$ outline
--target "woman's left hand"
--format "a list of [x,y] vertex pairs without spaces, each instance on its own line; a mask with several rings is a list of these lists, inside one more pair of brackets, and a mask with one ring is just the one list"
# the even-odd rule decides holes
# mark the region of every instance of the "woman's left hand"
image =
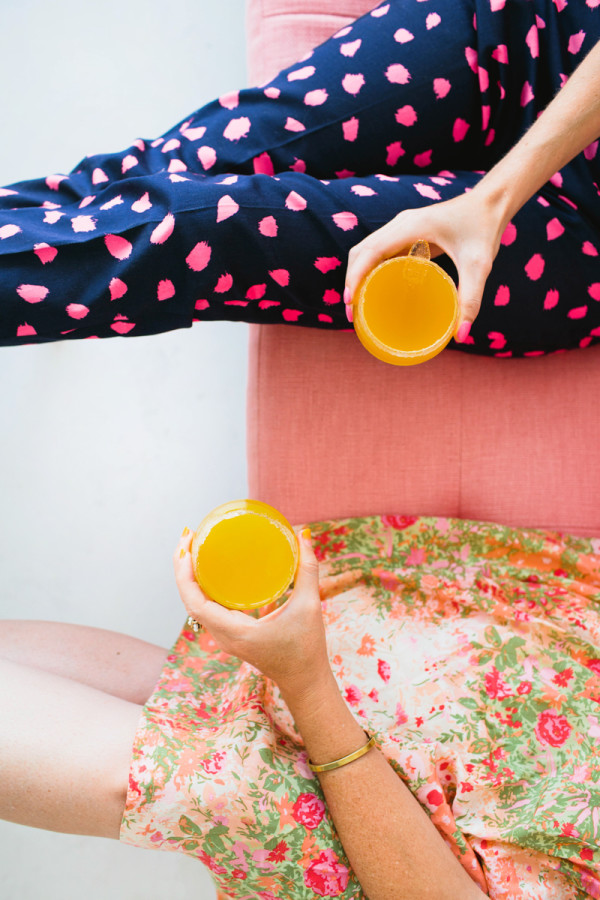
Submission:
[[176,581],[180,595],[188,614],[206,628],[219,647],[226,652],[250,663],[278,684],[283,693],[296,693],[308,690],[323,677],[331,677],[318,586],[318,564],[312,548],[309,529],[299,535],[300,560],[294,587],[288,600],[284,605],[258,619],[238,610],[230,610],[211,600],[203,593],[195,579],[190,551],[192,535],[182,536],[173,556]]

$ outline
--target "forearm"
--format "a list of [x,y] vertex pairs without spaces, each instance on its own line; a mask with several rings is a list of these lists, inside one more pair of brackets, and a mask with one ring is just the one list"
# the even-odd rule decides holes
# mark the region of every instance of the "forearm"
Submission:
[[[327,763],[350,754],[365,744],[365,735],[342,698],[330,668],[318,586],[318,568],[308,528],[299,535],[300,561],[293,591],[284,605],[257,620],[237,610],[227,610],[204,596],[194,578],[191,556],[191,534],[182,535],[174,556],[177,584],[189,615],[205,625],[223,650],[251,663],[278,685],[301,733],[310,758],[316,763]],[[338,834],[358,879],[369,900],[479,900],[483,895],[453,855],[423,810],[377,749],[373,749],[348,765],[320,775],[321,784]]]
[[[329,810],[349,860],[366,895],[372,900],[399,900],[403,898],[435,900],[470,900],[484,896],[454,856],[422,808],[379,751],[374,747],[364,756],[345,766],[319,775]],[[362,746],[367,738],[343,700],[333,677],[330,673],[311,689],[282,691],[302,736],[311,761],[320,764],[341,758]]]
[[523,204],[556,172],[565,165],[600,135],[600,41],[591,51],[542,114],[510,152],[481,180],[475,191],[498,208],[506,225]]

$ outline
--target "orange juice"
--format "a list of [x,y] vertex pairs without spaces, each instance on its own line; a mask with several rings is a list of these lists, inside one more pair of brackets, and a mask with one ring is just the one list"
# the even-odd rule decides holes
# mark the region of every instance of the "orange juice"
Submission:
[[363,345],[378,359],[397,365],[410,365],[426,361],[436,355],[447,345],[455,330],[458,317],[458,300],[455,284],[446,272],[429,258],[429,249],[426,242],[420,241],[412,247],[408,256],[401,256],[386,260],[373,269],[362,282],[354,299],[354,325],[356,333]]
[[202,522],[194,535],[192,543],[192,558],[195,577],[201,588],[213,600],[231,609],[253,609],[278,599],[290,585],[295,576],[298,560],[298,543],[290,524],[281,513],[267,504],[252,500],[240,500],[223,504],[212,511]]

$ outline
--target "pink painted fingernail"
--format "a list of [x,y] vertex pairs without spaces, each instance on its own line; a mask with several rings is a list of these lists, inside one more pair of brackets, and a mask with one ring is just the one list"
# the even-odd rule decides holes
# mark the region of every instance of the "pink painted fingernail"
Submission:
[[343,298],[344,302],[346,305],[351,304],[352,300],[350,289],[346,287],[343,294]]
[[461,325],[457,332],[456,337],[456,343],[463,343],[469,335],[472,322],[464,321]]
[[353,308],[351,303],[345,305],[347,319],[349,323],[353,323]]

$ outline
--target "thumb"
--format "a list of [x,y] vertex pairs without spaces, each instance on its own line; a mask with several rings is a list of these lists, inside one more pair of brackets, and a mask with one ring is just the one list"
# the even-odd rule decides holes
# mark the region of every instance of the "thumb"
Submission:
[[489,269],[483,266],[469,266],[465,273],[464,268],[459,273],[458,298],[459,306],[459,313],[455,337],[456,343],[464,343],[468,338],[471,326],[478,314],[480,309],[485,285]]
[[310,528],[305,528],[299,533],[298,540],[300,555],[298,568],[295,580],[294,593],[311,595],[314,591],[318,597],[318,583],[319,565],[313,550]]

